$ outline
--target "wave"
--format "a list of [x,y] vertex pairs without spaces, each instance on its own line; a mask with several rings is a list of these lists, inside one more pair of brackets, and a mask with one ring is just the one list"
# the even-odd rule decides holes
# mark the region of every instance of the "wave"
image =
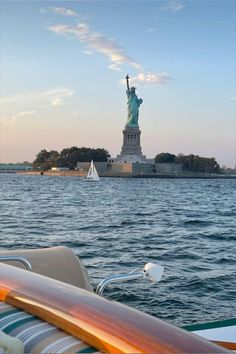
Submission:
[[192,226],[192,225],[196,226],[195,225],[199,226],[197,225],[202,226],[208,226],[212,224],[212,222],[211,221],[207,221],[198,219],[194,219],[192,220],[188,220],[183,222],[183,224],[188,226],[188,225]]
[[105,295],[154,315],[179,323],[196,322],[232,316],[236,316],[236,302],[232,300],[236,285],[236,275],[234,271],[236,256],[234,249],[236,238],[235,207],[233,201],[236,180],[228,181],[145,179],[105,179],[106,183],[97,184],[92,187],[73,178],[37,178],[37,176],[5,175],[1,177],[1,191],[0,206],[3,220],[0,238],[1,249],[12,248],[38,248],[63,245],[74,250],[88,270],[92,283],[96,286],[99,281],[108,275],[123,273],[136,269],[141,269],[147,261],[162,263],[165,269],[162,281],[156,284],[143,281],[111,285],[107,288]]

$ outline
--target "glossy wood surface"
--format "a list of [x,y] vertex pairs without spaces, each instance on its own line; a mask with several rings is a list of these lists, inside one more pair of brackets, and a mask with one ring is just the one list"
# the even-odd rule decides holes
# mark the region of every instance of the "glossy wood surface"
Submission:
[[231,342],[219,341],[212,341],[212,342],[225,348],[231,350],[236,351],[236,343]]
[[0,301],[4,301],[10,304],[26,311],[52,324],[81,339],[99,350],[104,352],[121,353],[221,353],[228,351],[194,335],[170,325],[162,321],[121,304],[107,300],[97,295],[61,282],[12,266],[0,263]]

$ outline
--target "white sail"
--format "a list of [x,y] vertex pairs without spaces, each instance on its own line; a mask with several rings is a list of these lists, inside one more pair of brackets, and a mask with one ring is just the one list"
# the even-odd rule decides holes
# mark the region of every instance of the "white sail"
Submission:
[[85,178],[86,181],[99,181],[99,177],[95,167],[93,163],[93,161],[92,159],[90,166],[87,176]]

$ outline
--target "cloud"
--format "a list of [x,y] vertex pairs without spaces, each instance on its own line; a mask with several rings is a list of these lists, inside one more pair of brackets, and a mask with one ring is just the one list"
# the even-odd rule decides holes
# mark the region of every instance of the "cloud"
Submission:
[[[156,74],[157,73],[144,72],[140,72],[142,73],[139,73],[135,76],[130,79],[130,85],[134,86],[137,85],[141,85],[160,84],[166,84],[173,80],[169,75],[168,73],[164,72]],[[125,84],[126,82],[125,80],[121,80],[121,82],[119,83]]]
[[51,106],[60,106],[65,104],[65,97],[69,97],[73,95],[74,93],[74,91],[66,88],[57,88],[59,89],[54,89],[41,93],[41,97],[47,101]]
[[34,110],[30,110],[32,111],[23,111],[11,116],[9,116],[1,117],[1,121],[2,125],[6,126],[10,126],[12,124],[19,118],[23,116],[28,116],[35,115],[37,112]]
[[[153,84],[164,84],[170,81],[171,77],[166,73],[156,73],[146,72],[143,66],[136,60],[129,56],[121,46],[119,46],[115,40],[107,37],[99,32],[92,30],[87,23],[81,21],[78,25],[59,24],[55,24],[46,28],[55,34],[71,39],[72,38],[77,40],[85,46],[83,52],[88,55],[90,55],[96,52],[101,54],[107,58],[109,62],[108,67],[110,70],[121,71],[123,65],[128,65],[136,69],[137,76],[132,80],[138,84],[146,85]],[[54,100],[53,106],[61,104],[60,99]],[[150,28],[146,31],[151,32],[155,31],[155,28]],[[177,8],[177,0],[171,2],[175,4],[175,8]],[[178,5],[180,8],[180,3]]]
[[233,96],[229,98],[229,100],[234,101],[236,101],[236,96]]
[[9,104],[17,102],[27,102],[25,103],[34,102],[43,102],[52,106],[55,106],[62,105],[66,104],[66,98],[71,96],[75,93],[73,90],[66,88],[55,88],[53,89],[41,92],[28,93],[22,94],[6,97],[2,97],[0,100],[0,104],[3,105]]
[[33,115],[37,112],[34,110],[30,111],[26,111],[20,112],[19,113],[15,115],[15,119],[16,118],[23,116],[29,115]]
[[84,50],[83,53],[87,55],[92,55],[93,53],[93,52],[88,50]]
[[[76,93],[72,90],[67,88],[55,88],[50,90],[39,92],[21,94],[13,96],[5,97],[0,99],[1,106],[5,107],[8,104],[11,108],[13,103],[18,103],[24,106],[29,107],[33,105],[37,105],[37,103],[44,104],[54,107],[61,106],[66,104],[66,99]],[[3,126],[10,126],[14,124],[20,117],[33,115],[37,113],[35,110],[25,110],[16,114],[8,116],[1,116],[1,122]]]
[[174,12],[175,12],[179,11],[185,7],[185,6],[182,2],[173,0],[174,1],[168,1],[167,5],[163,7],[164,10],[168,10]]
[[[28,108],[33,105],[37,105],[37,103],[49,105],[53,107],[60,106],[66,104],[66,98],[71,96],[74,94],[73,90],[66,88],[56,88],[47,91],[21,94],[7,97],[0,98],[0,105],[6,110],[5,106],[10,106],[10,110],[14,103],[16,103],[24,106]],[[1,125],[7,127],[13,126],[16,121],[21,117],[33,115],[37,113],[35,110],[25,110],[20,112],[13,115],[5,116],[0,116]]]
[[137,69],[142,70],[142,66],[135,60],[127,55],[121,47],[116,43],[114,39],[110,39],[98,32],[92,31],[86,23],[81,23],[75,26],[65,25],[54,25],[47,28],[54,33],[62,36],[75,38],[87,46],[88,50],[93,50],[106,56],[111,63],[116,65],[111,68],[116,68],[116,71],[122,64],[128,64]]
[[146,34],[147,33],[155,32],[157,30],[153,27],[149,28],[146,30]]
[[121,70],[120,66],[114,63],[115,64],[111,64],[107,67],[112,70],[119,71],[121,72]]
[[64,16],[75,17],[73,16],[78,16],[80,15],[76,12],[72,10],[62,7],[51,7],[48,9],[41,9],[40,11],[43,13],[52,13]]

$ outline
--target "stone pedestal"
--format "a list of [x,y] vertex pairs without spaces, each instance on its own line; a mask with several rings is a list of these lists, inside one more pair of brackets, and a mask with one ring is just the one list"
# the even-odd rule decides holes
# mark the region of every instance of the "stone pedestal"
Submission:
[[139,162],[145,162],[146,158],[146,156],[142,155],[142,151],[140,142],[140,138],[141,132],[139,128],[140,127],[133,127],[127,126],[123,131],[123,143],[121,151],[121,154],[117,156],[117,161],[122,162],[128,162],[132,163]]

